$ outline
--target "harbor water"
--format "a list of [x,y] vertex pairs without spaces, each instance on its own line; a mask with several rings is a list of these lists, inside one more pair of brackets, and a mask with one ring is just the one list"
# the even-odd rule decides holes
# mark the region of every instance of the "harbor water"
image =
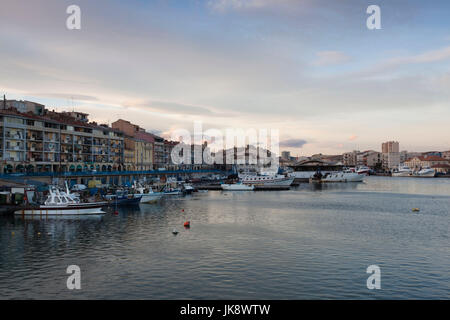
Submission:
[[[110,212],[102,216],[30,218],[0,216],[0,299],[300,299],[450,299],[450,179],[368,177],[364,183],[342,183],[318,185],[303,184],[289,191],[235,192],[212,191],[184,197],[168,197],[156,204],[142,204],[136,207],[122,208],[116,216]],[[81,271],[81,290],[68,290],[66,283],[68,276],[65,271],[69,265],[78,265]],[[365,271],[372,264],[381,268],[381,290],[368,290],[366,283],[369,274]],[[188,230],[182,226],[187,219],[192,223]],[[179,231],[178,235],[171,234],[174,227]],[[411,208],[420,208],[414,213]]]

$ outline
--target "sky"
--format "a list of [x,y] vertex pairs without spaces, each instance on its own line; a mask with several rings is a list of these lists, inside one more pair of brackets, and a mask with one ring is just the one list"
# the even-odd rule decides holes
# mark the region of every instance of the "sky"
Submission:
[[[399,140],[401,149],[411,151],[450,150],[450,1],[382,0],[333,1],[329,0],[154,0],[95,0],[1,0],[0,8],[0,92],[9,98],[36,101],[58,111],[73,110],[90,113],[90,120],[108,124],[119,118],[127,119],[152,132],[168,137],[174,130],[182,128],[192,131],[194,121],[202,121],[204,130],[212,128],[278,129],[280,133],[280,150],[290,150],[292,155],[337,154],[354,150],[380,150],[382,141]],[[67,7],[74,4],[81,8],[81,30],[66,29]],[[381,12],[381,29],[369,30],[366,25],[368,5],[379,5]]]

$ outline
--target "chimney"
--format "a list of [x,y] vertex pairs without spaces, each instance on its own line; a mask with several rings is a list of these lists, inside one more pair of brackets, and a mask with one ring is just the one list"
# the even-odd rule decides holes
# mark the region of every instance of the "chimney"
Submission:
[[3,109],[6,109],[6,96],[4,93],[3,102]]

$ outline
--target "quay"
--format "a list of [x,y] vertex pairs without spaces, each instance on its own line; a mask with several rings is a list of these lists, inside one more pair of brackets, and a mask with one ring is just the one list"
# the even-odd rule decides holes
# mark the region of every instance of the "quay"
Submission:
[[[269,186],[261,185],[255,185],[254,190],[255,191],[279,191],[290,190],[290,186],[276,185]],[[222,191],[221,185],[219,184],[210,184],[206,185],[195,185],[195,188],[198,190],[220,191]]]
[[93,180],[99,180],[103,184],[123,185],[143,178],[158,179],[162,181],[167,180],[167,178],[172,177],[179,179],[190,179],[194,177],[199,177],[207,175],[227,175],[231,173],[216,169],[203,169],[195,170],[159,170],[137,171],[105,171],[97,172],[93,171],[65,172],[60,173],[52,172],[4,174],[0,175],[0,181],[2,185],[7,185],[11,186],[31,184],[36,182],[43,184],[50,184],[55,179],[59,178],[67,180],[70,186],[77,184],[83,184],[88,185],[88,181]]

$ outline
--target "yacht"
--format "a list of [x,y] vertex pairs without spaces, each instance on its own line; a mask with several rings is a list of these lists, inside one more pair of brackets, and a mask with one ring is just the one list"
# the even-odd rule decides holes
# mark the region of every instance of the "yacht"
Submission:
[[392,176],[395,177],[404,177],[411,176],[412,172],[412,170],[407,166],[399,166],[397,170],[396,168],[392,173]]
[[425,167],[420,170],[414,173],[413,174],[414,177],[435,177],[436,173],[435,169],[433,169],[429,167]]
[[49,186],[49,194],[44,204],[35,206],[29,206],[15,212],[16,215],[84,215],[103,214],[106,213],[100,209],[108,204],[105,202],[89,202],[83,203],[69,194],[60,190],[57,186]]
[[371,169],[369,167],[365,166],[361,166],[356,169],[356,173],[364,175],[369,175]]
[[221,184],[221,188],[225,191],[253,191],[254,189],[254,185],[248,185],[241,183],[236,183],[234,184]]

